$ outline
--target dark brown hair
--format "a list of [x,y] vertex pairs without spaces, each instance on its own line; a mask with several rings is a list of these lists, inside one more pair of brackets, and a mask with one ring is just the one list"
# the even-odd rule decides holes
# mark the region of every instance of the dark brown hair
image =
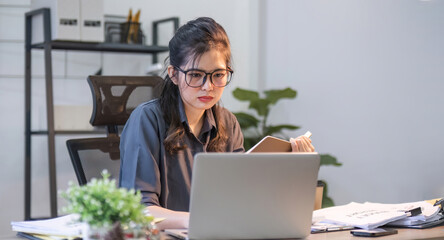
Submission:
[[[169,43],[169,56],[165,62],[169,61],[170,65],[178,67],[183,66],[191,61],[195,63],[205,53],[213,49],[220,51],[225,57],[227,67],[231,65],[231,51],[228,37],[223,27],[212,19],[207,17],[202,17],[195,20],[190,21],[178,29]],[[166,75],[160,99],[160,107],[164,114],[164,118],[169,126],[166,139],[164,141],[166,151],[172,154],[187,147],[182,140],[185,133],[184,127],[180,120],[180,116],[178,106],[178,102],[180,98],[180,93],[177,85],[175,85],[167,74]],[[223,123],[220,116],[220,107],[218,103],[211,108],[215,119],[217,128],[217,132],[215,136],[210,136],[212,137],[206,151],[217,152],[223,151],[228,137]]]

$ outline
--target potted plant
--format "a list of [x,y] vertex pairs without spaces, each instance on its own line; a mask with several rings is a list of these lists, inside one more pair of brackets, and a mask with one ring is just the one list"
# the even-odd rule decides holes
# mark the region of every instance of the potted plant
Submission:
[[[284,124],[272,125],[267,122],[270,111],[272,106],[282,99],[293,99],[297,96],[297,92],[290,88],[269,90],[263,91],[263,97],[260,96],[259,92],[240,88],[236,88],[233,92],[233,96],[240,101],[250,102],[248,108],[253,110],[257,113],[255,115],[244,112],[236,112],[234,113],[241,127],[244,137],[244,148],[247,150],[253,146],[263,138],[268,135],[288,139],[288,137],[284,135],[282,131],[286,129],[289,130],[296,130],[301,127],[290,124]],[[324,180],[319,180],[323,185],[323,190],[322,207],[334,206],[334,202],[327,194],[328,189],[327,184]],[[337,162],[336,158],[328,154],[320,154],[321,160],[321,165],[341,166],[342,163]]]
[[129,190],[124,188],[118,188],[115,180],[109,179],[110,175],[106,169],[102,173],[103,179],[92,179],[87,185],[79,186],[71,182],[69,184],[69,188],[60,195],[68,201],[68,205],[62,209],[63,212],[68,213],[78,214],[80,222],[84,222],[88,224],[91,238],[118,239],[143,237],[157,235],[158,233],[153,222],[154,218],[145,213],[145,207],[141,202],[141,195],[140,191]]

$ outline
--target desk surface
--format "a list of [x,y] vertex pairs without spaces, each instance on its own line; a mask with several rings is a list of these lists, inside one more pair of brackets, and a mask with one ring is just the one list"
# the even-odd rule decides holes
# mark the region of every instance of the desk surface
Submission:
[[398,234],[391,235],[374,238],[370,237],[357,237],[350,234],[350,231],[340,231],[336,232],[322,233],[312,234],[305,239],[310,240],[344,240],[351,239],[349,240],[368,239],[366,240],[373,239],[383,240],[414,239],[427,239],[432,240],[444,239],[444,225],[436,227],[427,229],[412,229],[398,228]]
[[[369,240],[373,239],[380,240],[407,240],[414,239],[433,240],[444,239],[444,225],[436,227],[427,229],[412,229],[398,228],[398,234],[391,235],[379,237],[357,237],[352,235],[349,230],[347,231],[341,231],[325,233],[310,234],[305,240],[357,240],[364,239]],[[177,240],[176,238],[164,235],[162,240]]]
[[[398,234],[391,235],[374,238],[364,237],[357,237],[350,234],[350,231],[342,231],[326,233],[322,233],[312,234],[307,237],[306,240],[355,240],[364,239],[368,240],[372,239],[383,240],[398,240],[400,239],[405,240],[414,239],[433,240],[444,239],[444,225],[436,227],[427,229],[398,229]],[[0,236],[0,239],[5,240],[11,240],[24,239],[15,236],[15,232],[11,232],[11,235],[7,234],[6,236]],[[170,237],[165,237],[161,240],[175,239]]]

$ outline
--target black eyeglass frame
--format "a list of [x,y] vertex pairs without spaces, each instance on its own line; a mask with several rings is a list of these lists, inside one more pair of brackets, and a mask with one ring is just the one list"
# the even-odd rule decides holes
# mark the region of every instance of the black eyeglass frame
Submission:
[[[220,88],[225,87],[231,82],[232,76],[234,72],[230,67],[228,67],[225,69],[217,69],[210,73],[208,73],[200,69],[194,69],[184,70],[179,67],[175,66],[173,66],[181,72],[185,74],[185,81],[188,86],[194,88],[200,88],[206,83],[208,74],[210,77],[210,81],[213,86],[218,87]],[[223,86],[216,86],[213,82],[212,77],[214,73],[222,70],[223,70],[227,71],[231,73],[231,77],[227,80],[227,83]],[[187,79],[186,74],[191,71],[197,71],[201,72],[205,74],[202,84],[199,86],[191,86],[186,79]]]

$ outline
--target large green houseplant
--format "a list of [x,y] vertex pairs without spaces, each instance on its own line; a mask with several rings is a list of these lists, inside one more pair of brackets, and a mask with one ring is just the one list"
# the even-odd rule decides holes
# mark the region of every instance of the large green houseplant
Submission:
[[[265,136],[270,135],[287,139],[288,137],[284,135],[282,131],[286,129],[289,130],[296,130],[301,127],[290,124],[284,124],[272,125],[267,122],[269,114],[270,114],[271,106],[275,105],[280,99],[293,99],[297,96],[297,92],[290,88],[271,90],[267,90],[263,92],[264,96],[260,96],[259,92],[240,88],[236,88],[233,92],[233,96],[240,101],[245,101],[249,102],[248,108],[253,110],[257,113],[255,115],[244,112],[236,112],[234,113],[238,120],[244,135],[244,148],[247,150],[253,146]],[[342,163],[337,162],[336,158],[328,154],[320,154],[321,160],[321,165],[341,166]],[[328,193],[327,184],[324,180],[320,180],[324,185],[324,190],[323,194],[322,207],[334,206],[334,201],[326,194]]]

